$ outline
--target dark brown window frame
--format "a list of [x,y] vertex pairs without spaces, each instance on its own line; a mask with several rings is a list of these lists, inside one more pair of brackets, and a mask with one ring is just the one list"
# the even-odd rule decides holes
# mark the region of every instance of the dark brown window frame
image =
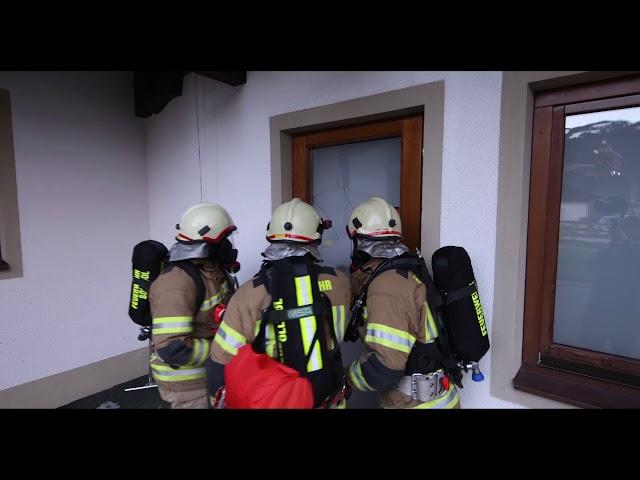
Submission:
[[521,368],[512,382],[516,389],[582,407],[619,408],[640,408],[640,362],[632,359],[554,343],[552,338],[555,300],[555,283],[557,264],[564,149],[564,119],[567,114],[583,113],[640,105],[640,75],[626,77],[540,92],[535,97],[533,127],[525,290],[523,347]]
[[[410,249],[420,248],[421,240],[422,172],[423,114],[411,114],[411,115],[350,126],[326,129],[309,133],[292,135],[292,195],[312,204],[311,156],[309,151],[313,148],[325,147],[371,140],[397,137],[401,138],[402,157],[401,162],[400,215],[403,225],[404,241]],[[412,207],[419,204],[419,208]]]

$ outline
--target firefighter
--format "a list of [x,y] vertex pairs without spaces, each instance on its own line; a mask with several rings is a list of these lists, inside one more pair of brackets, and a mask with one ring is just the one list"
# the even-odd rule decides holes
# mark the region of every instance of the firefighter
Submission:
[[233,286],[224,267],[237,271],[239,265],[236,261],[237,253],[229,238],[236,227],[227,211],[221,206],[209,202],[190,207],[183,215],[177,227],[176,242],[170,250],[169,265],[150,286],[150,300],[154,351],[150,358],[152,373],[161,397],[171,404],[171,408],[207,408],[206,372],[203,365],[209,355],[216,324],[213,316],[218,304],[226,304],[232,293]]
[[[209,390],[213,408],[225,407],[222,395],[226,392],[227,408],[310,408],[315,407],[344,408],[344,401],[337,391],[341,389],[344,395],[344,373],[338,347],[344,335],[350,293],[348,276],[330,267],[319,267],[322,258],[318,249],[324,228],[330,228],[330,222],[321,219],[313,207],[297,198],[278,206],[267,226],[266,238],[269,244],[262,254],[264,261],[259,273],[239,288],[230,301],[212,345],[210,358],[206,364]],[[273,387],[278,384],[283,368],[293,373],[295,378],[308,378],[313,386],[314,405],[299,403],[290,395],[279,404],[272,398],[284,394]],[[251,379],[254,372],[239,373],[237,368],[231,369],[245,353],[244,364],[261,365],[263,378],[258,373],[256,382]],[[245,401],[231,405],[233,385],[246,391],[242,394]],[[270,314],[287,320],[272,322]],[[257,354],[262,354],[262,360],[253,361]]]
[[[393,269],[385,271],[374,278],[369,286],[363,313],[364,323],[359,332],[367,351],[348,367],[347,380],[351,388],[362,391],[380,391],[380,405],[385,408],[459,408],[459,397],[455,386],[443,373],[441,369],[429,372],[416,372],[407,367],[409,356],[413,347],[433,342],[437,336],[437,329],[427,302],[426,285],[413,273],[407,270]],[[346,230],[353,243],[351,289],[354,296],[358,294],[371,273],[384,261],[408,253],[408,248],[402,241],[402,226],[398,211],[383,198],[373,196],[352,210]]]

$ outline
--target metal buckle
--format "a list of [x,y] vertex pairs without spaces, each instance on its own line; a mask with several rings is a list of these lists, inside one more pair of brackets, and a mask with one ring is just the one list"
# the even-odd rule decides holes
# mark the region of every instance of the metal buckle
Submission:
[[445,374],[438,372],[433,372],[435,373],[425,374],[415,373],[411,375],[411,393],[412,399],[424,402],[430,401],[438,398],[441,394],[441,384],[440,380]]

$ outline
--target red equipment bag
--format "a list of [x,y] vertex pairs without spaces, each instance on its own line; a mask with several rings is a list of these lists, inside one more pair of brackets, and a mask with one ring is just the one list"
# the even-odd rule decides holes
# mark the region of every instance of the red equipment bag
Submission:
[[237,355],[225,366],[224,374],[226,391],[225,408],[236,409],[311,409],[314,405],[313,386],[307,378],[302,377],[298,371],[283,364],[265,354],[256,353],[250,344],[239,348]]

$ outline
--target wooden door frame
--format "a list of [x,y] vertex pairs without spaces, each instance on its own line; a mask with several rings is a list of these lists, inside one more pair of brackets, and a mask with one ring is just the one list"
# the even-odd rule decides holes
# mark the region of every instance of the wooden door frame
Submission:
[[401,174],[400,197],[400,216],[402,221],[404,241],[410,249],[420,248],[421,236],[422,188],[423,115],[419,113],[388,120],[375,121],[367,123],[298,134],[292,136],[292,195],[312,204],[311,149],[386,138],[401,137]]

